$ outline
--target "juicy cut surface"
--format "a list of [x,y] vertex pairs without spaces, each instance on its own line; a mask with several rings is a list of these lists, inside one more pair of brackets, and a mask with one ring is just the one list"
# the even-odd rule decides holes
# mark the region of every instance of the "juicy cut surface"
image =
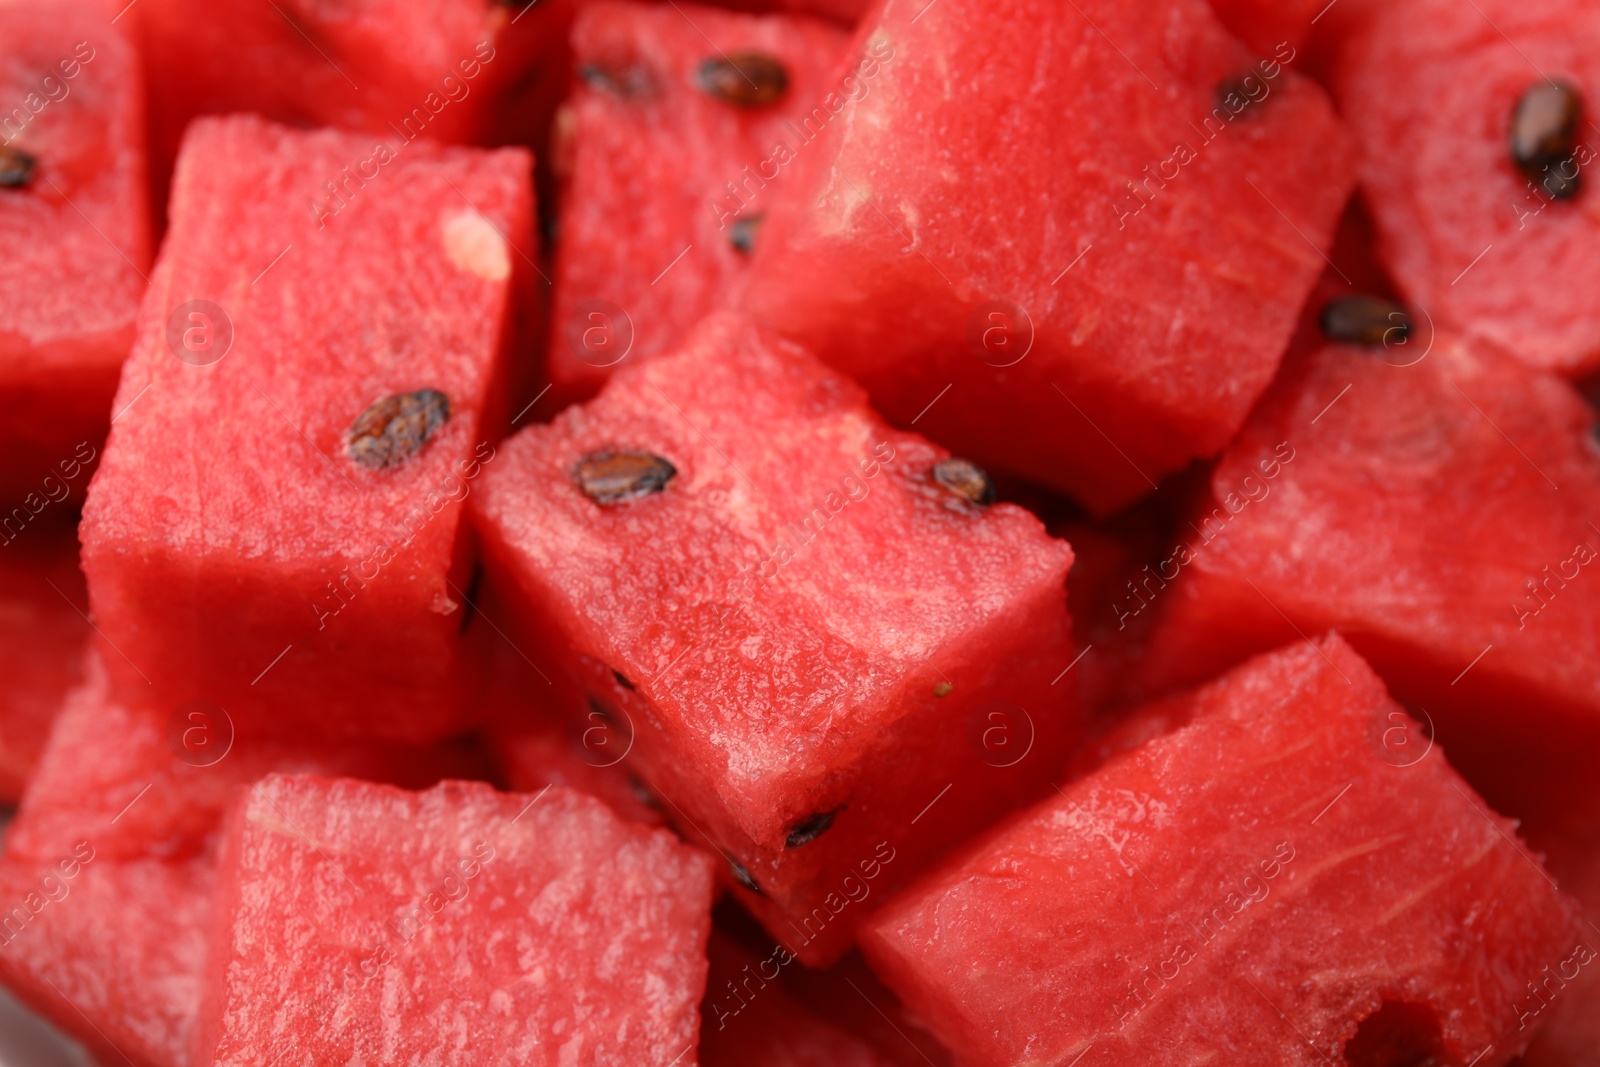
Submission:
[[1351,147],[1323,92],[1295,71],[1292,45],[1261,61],[1225,32],[1203,0],[1099,0],[1089,3],[890,0],[868,15],[856,39],[866,93],[836,110],[796,152],[791,190],[764,222],[746,307],[864,384],[884,414],[963,454],[1070,493],[1097,511],[1115,511],[1192,458],[1220,451],[1273,374],[1354,177]]
[[93,457],[105,433],[120,366],[129,349],[152,250],[139,56],[110,14],[91,1],[0,5],[0,34],[7,43],[0,65],[0,144],[10,151],[22,152],[31,162],[31,178],[0,188],[0,344],[0,399],[8,413],[1,439],[8,460],[0,476],[0,497],[9,507],[33,492],[35,513],[56,490],[42,480],[72,471],[69,488],[80,498],[87,480],[78,476],[79,462]]
[[204,1063],[255,1065],[276,1051],[294,1062],[432,1062],[451,1065],[486,1064],[692,1065],[705,975],[712,885],[711,862],[667,833],[624,822],[597,800],[560,787],[532,795],[502,794],[477,783],[447,782],[421,794],[344,779],[271,776],[240,799],[224,847],[208,1002],[199,1046]]
[[[1512,0],[1476,0],[1470,5],[1444,0],[1417,0],[1405,3],[1365,3],[1329,13],[1336,45],[1329,84],[1363,151],[1361,187],[1378,229],[1380,257],[1406,295],[1436,320],[1495,342],[1531,365],[1574,376],[1600,367],[1600,314],[1590,297],[1600,276],[1591,252],[1600,229],[1592,164],[1600,160],[1600,139],[1592,120],[1600,103],[1600,9],[1585,3],[1525,4]],[[1541,162],[1526,173],[1515,164],[1512,151],[1514,116],[1525,93],[1558,87],[1576,94],[1580,114],[1570,156]]]
[[[565,177],[548,362],[551,376],[564,391],[589,396],[617,366],[671,350],[702,317],[727,299],[747,274],[762,212],[788,179],[778,160],[793,152],[794,129],[829,90],[848,35],[837,26],[802,16],[752,16],[702,7],[608,2],[587,6],[573,29],[577,79],[559,125],[555,164]],[[773,99],[753,106],[706,89],[702,69],[727,58],[746,63]],[[783,72],[779,90],[768,63]]]
[[[949,845],[968,826],[1035,787],[1078,728],[1071,694],[1049,684],[1072,660],[1063,582],[1072,554],[1029,514],[1012,505],[976,506],[932,477],[945,454],[918,438],[889,429],[866,406],[859,390],[792,346],[775,341],[735,316],[720,316],[703,323],[681,352],[619,374],[596,400],[513,437],[474,503],[487,559],[510,599],[519,598],[546,674],[562,674],[575,691],[569,707],[628,736],[627,758],[688,834],[703,833],[767,895],[751,905],[807,913],[860,864]],[[584,463],[623,452],[660,458],[675,472],[659,491],[604,505],[582,490]],[[1010,715],[1017,758],[985,751],[983,736],[1000,744]],[[912,820],[948,786],[952,796],[918,827]],[[995,701],[1003,725],[984,735]],[[896,876],[917,861],[895,859]]]
[[175,706],[196,698],[222,705],[243,732],[304,730],[308,734],[434,739],[459,725],[457,657],[470,554],[459,532],[462,502],[493,453],[504,412],[502,344],[518,257],[512,245],[531,228],[530,160],[524,152],[409,146],[348,208],[323,224],[307,206],[323,183],[371,147],[360,135],[294,131],[244,116],[193,124],[175,185],[171,228],[141,313],[139,338],[118,394],[122,408],[85,512],[81,534],[94,614],[110,645],[107,662],[116,688]]
[[[1520,1024],[1542,1004],[1529,991],[1552,971],[1592,961],[1569,905],[1501,819],[1446,764],[1439,748],[1403,763],[1384,745],[1385,730],[1418,730],[1350,647],[1334,635],[1258,658],[1193,694],[1189,724],[1125,754],[1004,827],[883,909],[863,934],[863,947],[890,985],[972,1064],[1241,1062],[1283,1064],[1425,1062],[1502,1064],[1516,1056],[1533,1032]],[[1415,1060],[1367,1058],[1356,1050],[1369,1043],[1410,1049]]]

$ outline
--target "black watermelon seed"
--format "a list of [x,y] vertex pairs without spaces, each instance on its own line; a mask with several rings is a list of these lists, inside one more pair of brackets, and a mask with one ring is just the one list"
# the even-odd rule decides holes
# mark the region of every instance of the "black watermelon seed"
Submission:
[[737,53],[708,59],[701,64],[697,76],[699,87],[708,94],[739,107],[754,108],[772,105],[782,98],[788,87],[788,74],[783,64],[771,56],[759,53]]
[[626,677],[620,672],[613,668],[610,670],[616,682],[623,687],[631,691],[636,690],[636,686]]
[[750,891],[759,895],[762,891],[746,868],[728,855],[727,860],[733,878],[742,886]]
[[1402,305],[1387,299],[1370,296],[1350,296],[1329,301],[1324,307],[1319,321],[1324,334],[1332,341],[1374,347],[1392,343],[1401,343],[1409,337],[1411,326],[1410,318]]
[[629,451],[620,452],[602,451],[585,456],[573,471],[573,478],[585,495],[599,504],[608,505],[662,491],[676,474],[676,469],[668,460],[650,453]]
[[355,420],[347,433],[347,450],[351,459],[361,466],[376,470],[398,465],[411,458],[450,417],[450,404],[445,394],[429,387],[408,393],[393,395],[374,403]]
[[801,847],[809,843],[831,828],[837,813],[837,810],[813,814],[798,823],[789,830],[786,840],[786,847],[791,849]]
[[984,470],[967,460],[956,457],[950,457],[935,464],[932,472],[935,480],[955,495],[975,505],[986,506],[993,503],[996,497],[995,487]]
[[1571,199],[1582,186],[1575,155],[1584,112],[1583,100],[1575,89],[1563,83],[1544,80],[1531,85],[1519,99],[1513,112],[1510,142],[1511,161],[1523,175],[1542,186],[1554,200]]
[[37,161],[34,156],[14,146],[0,145],[0,188],[16,189],[28,186],[36,175]]
[[648,72],[641,67],[632,64],[588,62],[578,66],[578,75],[588,85],[624,99],[639,99],[652,95],[654,91],[654,84]]
[[756,237],[764,217],[760,214],[742,217],[736,221],[730,229],[729,236],[730,242],[737,251],[748,256],[753,252]]
[[616,717],[606,705],[596,697],[592,695],[587,695],[586,702],[592,714],[598,716],[606,725],[613,725],[616,721]]

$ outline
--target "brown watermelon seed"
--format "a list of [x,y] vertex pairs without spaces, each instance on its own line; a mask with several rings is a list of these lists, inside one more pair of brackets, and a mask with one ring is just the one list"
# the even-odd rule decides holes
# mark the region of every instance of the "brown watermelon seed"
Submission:
[[608,505],[662,491],[677,473],[676,469],[668,460],[650,453],[629,451],[618,452],[602,451],[586,455],[573,471],[573,477],[584,494],[597,503]]
[[631,691],[635,691],[636,687],[628,678],[614,668],[610,669],[616,682],[623,687]]
[[350,458],[360,466],[375,470],[391,467],[410,460],[450,417],[450,404],[446,394],[434,389],[425,388],[411,392],[389,396],[371,405],[352,424],[347,434],[347,450]]
[[1350,296],[1329,301],[1324,307],[1320,317],[1321,330],[1331,341],[1374,347],[1404,342],[1411,332],[1411,321],[1403,306],[1391,300],[1372,296]]
[[37,161],[35,157],[21,149],[8,145],[0,145],[0,188],[18,189],[28,186],[34,178],[37,170]]
[[756,882],[745,867],[730,856],[726,856],[732,876],[739,884],[750,891],[759,895],[764,895]]
[[933,693],[935,697],[942,698],[949,695],[953,690],[953,684],[947,681],[940,681],[933,686]]
[[704,92],[736,106],[748,108],[764,107],[776,103],[788,89],[788,75],[785,66],[777,59],[761,53],[745,52],[708,59],[701,64],[697,76],[698,85]]
[[956,457],[951,457],[934,464],[933,477],[950,492],[974,505],[985,506],[993,503],[996,497],[995,487],[984,470],[967,460]]
[[807,817],[789,830],[786,839],[786,847],[792,849],[801,847],[813,841],[833,826],[837,810],[817,813]]
[[1575,168],[1570,175],[1565,172],[1573,166],[1583,114],[1583,101],[1577,91],[1567,84],[1543,80],[1531,85],[1519,99],[1513,112],[1510,147],[1513,164],[1529,179],[1541,183],[1554,199],[1566,199],[1576,194],[1580,185]]
[[760,214],[742,217],[735,222],[729,232],[730,243],[739,252],[747,256],[753,253],[756,238],[764,217]]

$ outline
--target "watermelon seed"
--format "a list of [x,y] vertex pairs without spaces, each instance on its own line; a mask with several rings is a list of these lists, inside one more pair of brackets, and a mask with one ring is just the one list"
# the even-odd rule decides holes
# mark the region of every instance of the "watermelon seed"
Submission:
[[786,848],[798,848],[810,843],[830,828],[839,809],[818,813],[807,817],[789,830],[786,840]]
[[1510,147],[1513,164],[1529,179],[1539,183],[1556,200],[1568,199],[1578,194],[1580,183],[1574,160],[1583,113],[1582,99],[1574,88],[1563,83],[1540,81],[1531,86],[1519,99],[1513,114]]
[[37,161],[34,156],[14,146],[0,145],[0,188],[23,188],[31,183],[36,173]]
[[616,682],[623,687],[631,691],[636,690],[636,686],[626,677],[620,672],[613,668],[610,670]]
[[730,229],[729,236],[730,242],[737,251],[747,256],[752,254],[756,237],[764,217],[760,214],[743,217],[737,220]]
[[607,706],[593,695],[589,695],[586,699],[591,715],[599,717],[601,721],[607,725],[615,725],[616,719]]
[[934,684],[933,691],[935,697],[942,698],[949,695],[953,690],[953,684],[947,681],[941,681]]
[[573,471],[573,477],[584,494],[597,503],[604,505],[612,504],[662,491],[677,473],[676,468],[665,458],[644,452],[620,452],[602,451],[585,456]]
[[403,463],[416,454],[450,416],[450,405],[446,394],[434,389],[425,388],[411,392],[389,396],[371,405],[352,424],[347,435],[347,451],[353,461],[367,469],[379,470]]
[[986,506],[993,503],[996,497],[995,487],[984,470],[967,460],[956,457],[951,457],[934,464],[933,476],[942,485],[957,496],[975,505]]
[[758,885],[745,867],[739,863],[730,856],[726,856],[730,869],[731,874],[738,883],[750,891],[759,895],[764,895]]
[[788,85],[787,71],[779,60],[761,53],[737,53],[707,60],[698,69],[697,81],[702,91],[736,106],[750,108],[769,106],[778,101],[786,92]]
[[1320,325],[1325,335],[1333,341],[1374,347],[1403,342],[1409,337],[1411,326],[1410,318],[1402,305],[1387,299],[1369,296],[1351,296],[1332,300],[1324,306],[1320,319]]

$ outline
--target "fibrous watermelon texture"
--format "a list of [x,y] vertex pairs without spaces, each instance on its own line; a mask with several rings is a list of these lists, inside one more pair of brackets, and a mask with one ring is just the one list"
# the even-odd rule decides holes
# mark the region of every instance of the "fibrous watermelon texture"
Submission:
[[713,879],[711,860],[662,831],[624,821],[595,799],[558,786],[534,795],[499,794],[486,785],[449,781],[421,794],[344,779],[272,775],[243,796],[230,817],[222,864],[206,1009],[195,1062],[255,1066],[277,1055],[293,1063],[426,1062],[448,1065],[527,1064],[531,1067],[694,1064]]
[[7,459],[0,473],[0,498],[7,510],[0,524],[6,541],[68,495],[83,496],[91,462],[104,439],[120,367],[133,340],[134,321],[152,253],[139,56],[109,15],[94,0],[48,0],[42,3],[0,5],[0,37],[6,42],[0,75],[0,241],[7,253],[0,259],[0,402],[7,414],[0,442]]
[[465,721],[458,659],[471,552],[460,530],[463,501],[496,454],[493,443],[504,426],[510,308],[524,262],[515,247],[531,230],[530,160],[525,152],[409,146],[325,226],[305,208],[325,181],[371,148],[360,134],[292,131],[248,116],[195,122],[175,184],[171,229],[141,313],[139,338],[119,390],[120,415],[88,502],[81,533],[93,609],[118,694],[171,708],[199,698],[224,706],[241,732],[429,740],[448,734]]
[[7,680],[0,692],[0,802],[15,803],[21,796],[45,746],[52,723],[68,692],[82,680],[91,630],[85,614],[87,599],[82,573],[78,565],[78,546],[70,515],[46,517],[15,540],[0,545],[0,676]]
[[[367,132],[360,153],[342,161],[352,172],[377,169],[372,159],[375,139],[397,154],[418,138],[447,142],[543,144],[542,133],[567,81],[567,33],[580,0],[540,0],[512,4],[489,0],[290,0],[142,0],[127,13],[137,23],[148,64],[153,148],[159,189],[163,189],[188,123],[197,116],[247,111],[296,126],[334,126]],[[337,169],[320,177],[339,187],[349,180]]]
[[136,1067],[188,1067],[207,945],[216,862],[207,855],[184,861],[141,860],[119,861],[101,857],[87,838],[48,861],[25,861],[9,856],[0,859],[0,982],[32,1009],[84,1044],[100,1063],[132,1064]]
[[747,298],[752,312],[858,378],[885,414],[966,455],[1071,493],[1099,512],[1115,510],[1191,459],[1220,451],[1272,376],[1353,179],[1353,152],[1322,91],[1291,69],[1299,54],[1290,46],[1261,61],[1224,32],[1203,0],[1110,0],[1064,5],[1042,0],[889,0],[857,32],[866,96],[812,113],[790,187],[764,224]]
[[590,396],[621,361],[635,362],[674,348],[704,315],[729,300],[745,277],[765,205],[781,192],[791,171],[774,158],[793,154],[797,125],[829,91],[848,36],[837,26],[801,16],[735,14],[701,6],[603,2],[585,8],[573,30],[577,83],[560,116],[555,162],[565,179],[548,364],[550,377],[565,395]]
[[511,438],[472,503],[491,576],[523,606],[523,648],[542,651],[541,669],[571,687],[567,707],[615,733],[634,768],[684,832],[722,852],[741,899],[802,959],[825,963],[849,945],[854,921],[925,861],[1040,787],[1079,728],[1069,687],[1050,685],[1073,658],[1063,585],[1072,552],[1022,509],[990,500],[982,473],[914,436],[891,430],[867,408],[862,392],[789,343],[777,342],[736,316],[713,316],[678,353],[620,373],[596,400]]
[[1506,1063],[1525,1047],[1534,1027],[1520,1028],[1537,984],[1562,964],[1592,958],[1567,902],[1514,838],[1514,825],[1490,812],[1436,751],[1406,766],[1388,759],[1384,730],[1415,728],[1369,667],[1336,635],[1256,659],[1192,695],[1189,724],[1123,756],[1003,828],[881,910],[863,933],[863,946],[882,975],[970,1064],[1263,1063],[1293,1064]]
[[1293,360],[1212,475],[1212,499],[1195,514],[1168,567],[1143,593],[1164,619],[1145,664],[1153,685],[1171,687],[1211,676],[1217,668],[1306,633],[1337,627],[1373,663],[1399,697],[1419,706],[1433,722],[1453,761],[1500,810],[1523,816],[1523,797],[1547,788],[1558,767],[1592,782],[1592,762],[1600,752],[1600,600],[1589,587],[1600,549],[1600,456],[1596,453],[1594,413],[1565,382],[1442,330],[1428,337],[1421,321],[1405,347],[1328,346]]
[[211,846],[224,811],[236,791],[272,772],[356,776],[420,789],[444,778],[486,774],[485,761],[463,743],[421,749],[381,742],[315,743],[293,738],[236,737],[225,708],[201,701],[172,710],[114,700],[98,656],[90,655],[87,682],[71,694],[60,711],[16,821],[5,830],[5,854],[25,861],[48,862],[84,838],[94,842],[99,857],[115,860],[150,858],[183,859],[204,853]]
[[[1600,366],[1600,312],[1591,299],[1600,271],[1591,253],[1600,231],[1591,164],[1600,159],[1600,138],[1592,119],[1600,105],[1600,9],[1581,3],[1529,4],[1508,0],[1412,0],[1406,3],[1362,3],[1329,13],[1337,28],[1331,79],[1340,108],[1364,149],[1361,174],[1364,196],[1378,225],[1382,257],[1407,296],[1436,319],[1492,340],[1534,366],[1574,376]],[[1544,152],[1514,152],[1518,130],[1549,134]],[[1516,118],[1526,97],[1530,111]]]

